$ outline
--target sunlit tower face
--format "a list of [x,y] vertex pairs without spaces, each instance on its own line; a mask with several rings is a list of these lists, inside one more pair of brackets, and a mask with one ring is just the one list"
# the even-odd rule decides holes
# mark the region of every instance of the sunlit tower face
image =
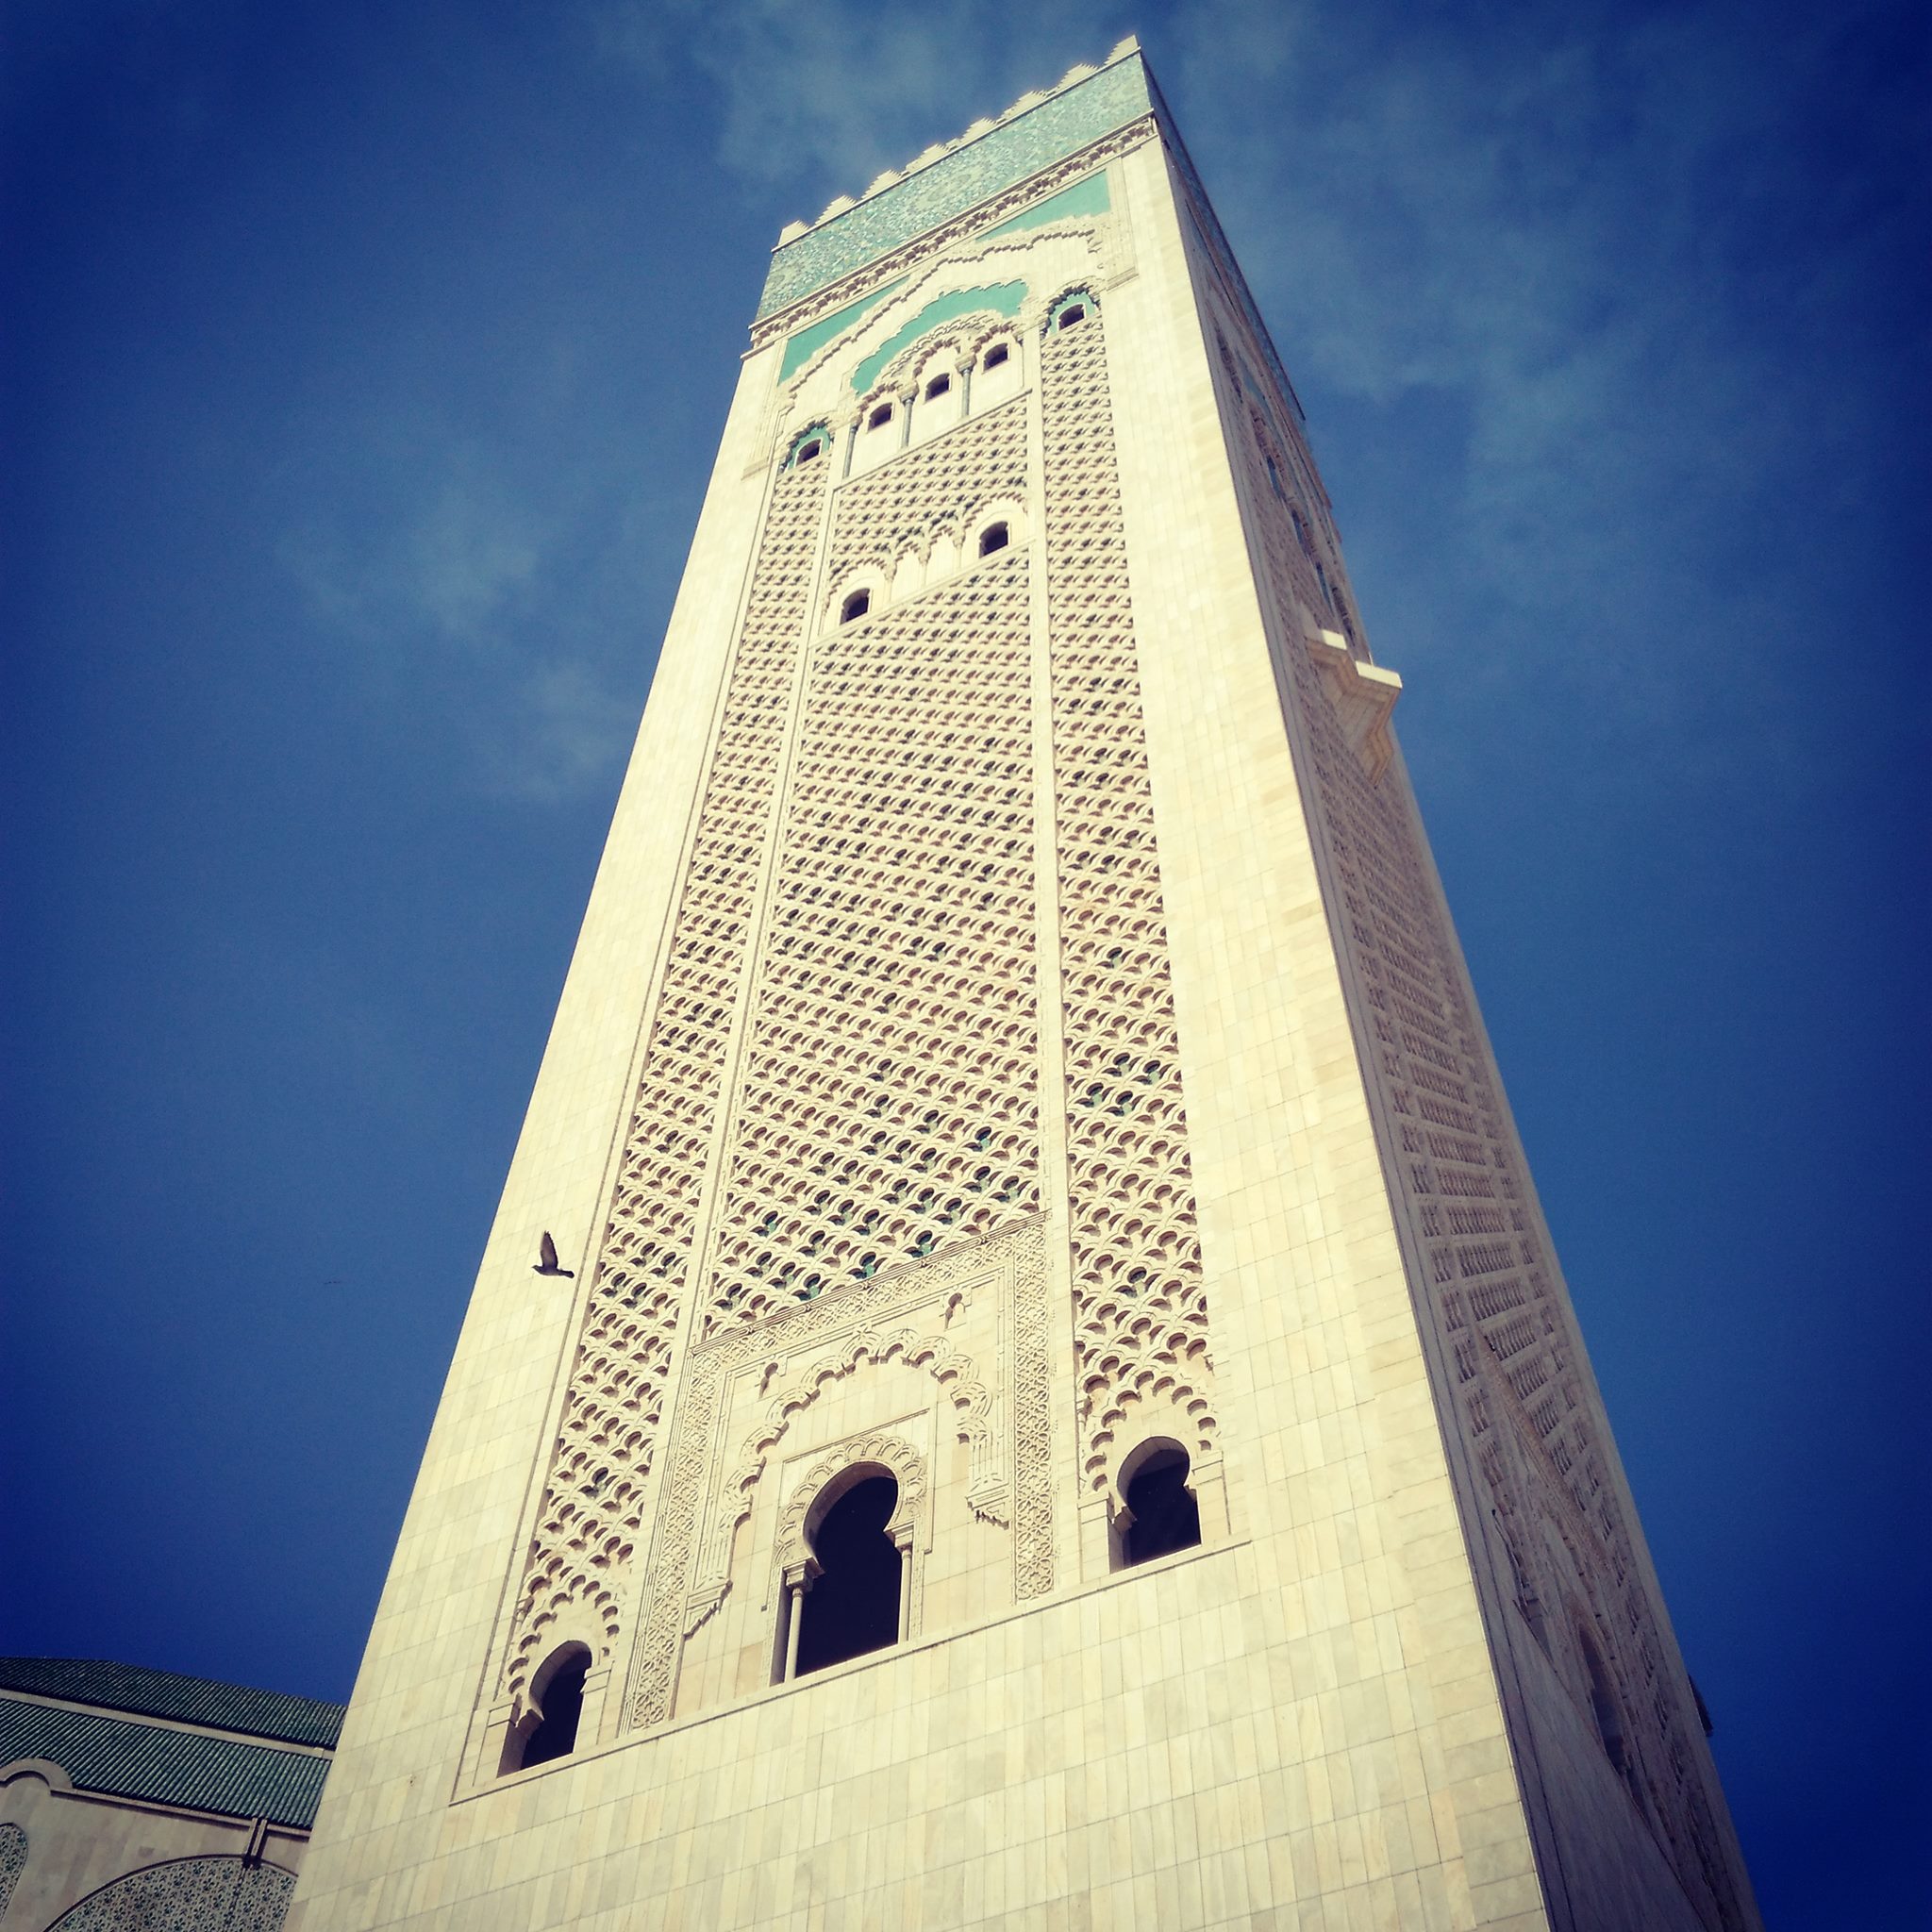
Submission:
[[[1743,1928],[1757,1923],[1708,1757],[1390,730],[1400,681],[1372,655],[1294,394],[1138,50],[1132,43],[787,234],[776,251],[632,766],[378,1625],[304,1885],[311,1926],[335,1924],[421,1865],[460,1916],[540,1872],[582,1902],[639,1897],[720,1924],[982,1924],[1074,1910],[1177,1927],[1317,1901],[1335,1923]],[[1114,1829],[1156,1800],[1170,1829]]]

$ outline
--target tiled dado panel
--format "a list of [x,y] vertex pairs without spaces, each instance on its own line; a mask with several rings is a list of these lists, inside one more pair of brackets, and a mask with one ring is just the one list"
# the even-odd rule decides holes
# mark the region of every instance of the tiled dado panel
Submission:
[[627,1574],[635,1559],[668,1391],[668,1374],[691,1269],[691,1248],[742,977],[795,677],[825,485],[824,468],[787,470],[774,488],[638,1087],[631,1106],[611,1208],[595,1257],[558,1429],[543,1478],[540,1507],[515,1593],[498,1694],[515,1704],[526,1694],[531,1674],[561,1636],[587,1642],[601,1668],[616,1657]]

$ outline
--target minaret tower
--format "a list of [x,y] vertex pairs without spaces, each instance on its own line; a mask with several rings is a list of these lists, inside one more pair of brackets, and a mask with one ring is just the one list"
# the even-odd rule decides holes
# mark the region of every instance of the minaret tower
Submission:
[[335,1761],[294,1910],[300,1927],[1219,1927],[1257,1924],[1743,1932],[1758,1923],[1698,1715],[1390,729],[1401,680],[1371,655],[1293,391],[1138,47],[1131,42],[780,238],[591,901]]

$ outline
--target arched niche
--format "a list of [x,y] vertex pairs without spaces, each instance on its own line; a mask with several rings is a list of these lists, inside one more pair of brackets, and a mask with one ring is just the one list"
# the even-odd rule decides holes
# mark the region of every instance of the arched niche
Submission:
[[[805,1600],[826,1572],[814,1541],[849,1498],[868,1485],[889,1480],[893,1491],[891,1507],[875,1527],[897,1555],[896,1628],[891,1641],[903,1642],[912,1632],[917,1553],[915,1528],[930,1485],[924,1459],[908,1443],[890,1435],[874,1434],[843,1443],[812,1465],[797,1482],[780,1512],[774,1551],[783,1584],[774,1647],[774,1680],[783,1681],[797,1677],[806,1616]],[[857,1656],[883,1646],[869,1643],[846,1655]]]

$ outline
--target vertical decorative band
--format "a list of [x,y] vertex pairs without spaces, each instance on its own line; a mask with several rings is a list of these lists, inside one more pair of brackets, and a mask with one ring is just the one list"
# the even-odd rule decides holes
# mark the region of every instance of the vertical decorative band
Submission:
[[1196,1455],[1211,1449],[1215,1432],[1207,1310],[1183,1096],[1111,417],[1103,317],[1090,297],[1074,326],[1052,326],[1041,346],[1049,645],[1052,671],[1066,1065],[1070,1217],[1085,1483],[1105,1490],[1110,1445],[1127,1408],[1158,1388],[1190,1419]]
[[601,1641],[600,1664],[614,1656],[621,1619],[621,1585],[633,1557],[665,1399],[667,1370],[691,1267],[691,1246],[720,1098],[721,1080],[746,960],[755,891],[775,792],[782,741],[809,585],[826,464],[785,470],[774,486],[628,1127],[610,1212],[585,1301],[582,1326],[519,1591],[503,1674],[504,1695],[522,1698],[561,1620]]

